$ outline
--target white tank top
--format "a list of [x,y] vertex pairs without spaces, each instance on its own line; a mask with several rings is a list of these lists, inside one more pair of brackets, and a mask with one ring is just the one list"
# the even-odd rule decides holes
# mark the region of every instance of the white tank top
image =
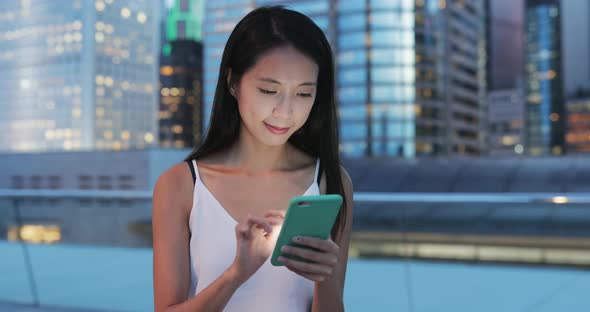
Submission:
[[[190,240],[190,265],[191,273],[189,298],[193,297],[204,289],[219,277],[232,263],[236,255],[235,221],[221,205],[200,179],[196,161],[192,160],[195,184],[193,198],[193,205],[189,216]],[[310,311],[314,284],[310,281],[290,271],[284,267],[277,267],[272,265],[269,258],[251,278],[239,287],[225,307],[223,311],[249,311],[264,312],[287,311]],[[303,195],[319,195],[318,175],[319,159],[317,159],[313,183],[308,188]]]

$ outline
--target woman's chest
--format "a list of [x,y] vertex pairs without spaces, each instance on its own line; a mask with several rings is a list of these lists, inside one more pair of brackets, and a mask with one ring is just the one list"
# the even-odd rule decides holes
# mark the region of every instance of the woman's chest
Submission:
[[290,179],[270,178],[265,179],[261,178],[255,179],[244,177],[225,178],[213,177],[209,176],[206,185],[207,190],[235,221],[240,222],[246,219],[248,214],[262,216],[267,210],[273,210],[286,211],[291,198],[303,195],[313,188],[312,181],[306,181],[294,178]]

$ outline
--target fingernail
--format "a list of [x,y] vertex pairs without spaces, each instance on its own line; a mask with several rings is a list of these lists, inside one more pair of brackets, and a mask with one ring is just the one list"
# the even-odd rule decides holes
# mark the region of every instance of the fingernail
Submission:
[[280,262],[284,262],[284,257],[281,256],[276,259]]
[[288,252],[289,250],[288,246],[283,246],[281,249],[282,252]]
[[297,242],[301,241],[301,237],[297,236],[296,235],[293,239],[293,241]]

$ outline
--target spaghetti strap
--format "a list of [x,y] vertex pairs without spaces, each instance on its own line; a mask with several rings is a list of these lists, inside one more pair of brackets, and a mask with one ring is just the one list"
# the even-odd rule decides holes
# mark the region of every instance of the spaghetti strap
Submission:
[[187,163],[190,169],[193,180],[193,183],[196,184],[196,178],[195,161],[193,160],[186,160],[185,162]]
[[318,156],[316,163],[316,166],[314,176],[314,180],[317,181],[319,187],[319,185],[321,177],[321,169],[322,171],[320,159]]

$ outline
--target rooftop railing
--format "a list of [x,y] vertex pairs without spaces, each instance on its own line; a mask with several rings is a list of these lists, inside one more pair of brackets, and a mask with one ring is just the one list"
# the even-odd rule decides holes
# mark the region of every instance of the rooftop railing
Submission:
[[[66,190],[22,190],[0,189],[0,275],[10,277],[0,282],[0,301],[22,302],[35,306],[55,305],[113,310],[117,306],[124,310],[151,310],[151,273],[151,243],[151,191]],[[348,270],[361,270],[356,261],[364,259],[388,259],[389,263],[404,263],[411,260],[448,263],[481,263],[535,266],[545,266],[549,270],[568,268],[590,268],[590,193],[547,194],[543,193],[450,194],[440,193],[370,193],[356,192],[354,196],[354,222],[349,255],[354,264]],[[83,295],[76,297],[75,292],[86,283],[100,285],[102,291],[111,295],[100,300],[90,300],[91,305],[85,304]],[[124,292],[135,287],[139,289],[127,298],[116,299],[117,288]],[[130,274],[129,279],[121,278],[123,272]],[[355,304],[354,300],[349,302],[349,307]],[[117,284],[109,286],[109,280]]]

